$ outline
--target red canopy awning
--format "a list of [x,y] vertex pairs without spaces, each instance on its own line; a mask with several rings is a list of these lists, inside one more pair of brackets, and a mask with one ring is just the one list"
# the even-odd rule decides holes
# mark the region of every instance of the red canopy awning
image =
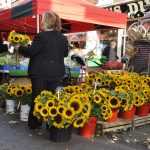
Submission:
[[52,11],[58,13],[59,15],[63,20],[63,26],[67,31],[65,32],[71,32],[71,31],[75,32],[82,31],[94,30],[94,25],[100,25],[104,26],[121,28],[125,28],[127,23],[127,15],[106,10],[92,5],[83,0],[28,0],[27,2],[13,8],[0,12],[0,30],[3,31],[9,31],[14,29],[15,30],[21,32],[27,32],[33,34],[37,33],[36,32],[36,17],[37,15],[41,15],[46,11]]

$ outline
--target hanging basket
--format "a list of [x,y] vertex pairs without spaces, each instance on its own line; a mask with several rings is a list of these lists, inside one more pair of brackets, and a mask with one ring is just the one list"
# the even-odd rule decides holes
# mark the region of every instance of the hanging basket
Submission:
[[15,112],[15,101],[13,100],[6,100],[6,114],[14,114]]
[[49,129],[49,139],[54,142],[69,142],[71,140],[73,127],[71,126],[67,128],[60,128],[60,129],[53,126],[52,125]]
[[113,116],[110,118],[104,121],[106,122],[113,123],[117,121],[119,110],[117,109],[113,109],[112,112],[113,112]]
[[86,138],[92,138],[94,136],[97,124],[97,117],[89,117],[88,120],[88,122],[84,124],[83,128],[79,129],[79,135],[80,135]]
[[20,120],[23,121],[28,121],[28,117],[30,109],[31,108],[27,105],[21,105],[20,112]]
[[148,102],[143,105],[144,106],[137,107],[137,115],[141,117],[148,116],[149,111],[150,107]]
[[133,120],[134,118],[135,113],[136,109],[133,105],[132,109],[127,111],[121,110],[119,115],[120,117],[120,118],[129,120]]

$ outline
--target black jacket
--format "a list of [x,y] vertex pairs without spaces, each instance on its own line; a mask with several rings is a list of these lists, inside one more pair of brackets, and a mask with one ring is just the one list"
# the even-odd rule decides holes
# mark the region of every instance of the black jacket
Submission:
[[60,33],[56,31],[52,30],[54,31],[48,31],[42,32],[36,35],[34,38],[31,46],[27,48],[28,47],[19,47],[19,52],[24,54],[25,55],[30,57],[30,60],[28,70],[29,76],[34,77],[50,77],[55,78],[63,76],[65,72],[64,59],[68,54],[68,41],[66,37]]
[[[105,47],[102,53],[102,56],[106,56],[108,61],[109,58],[109,55],[111,48],[109,45]],[[118,59],[118,56],[116,54],[116,59]],[[116,52],[116,49],[115,50]]]

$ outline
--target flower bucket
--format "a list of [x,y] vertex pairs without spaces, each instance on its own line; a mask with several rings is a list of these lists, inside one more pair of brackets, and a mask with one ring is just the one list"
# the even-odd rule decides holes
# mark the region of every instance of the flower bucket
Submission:
[[13,100],[6,100],[6,113],[9,114],[14,114],[15,112],[15,101]]
[[139,107],[137,107],[137,115],[141,117],[147,116],[149,112],[150,107],[149,106],[148,102],[143,105]]
[[129,120],[133,120],[134,118],[135,113],[136,109],[134,106],[133,106],[131,110],[126,111],[122,110],[120,112],[120,118]]
[[52,125],[49,129],[49,139],[53,142],[69,142],[71,139],[72,135],[72,131],[73,127],[71,126],[66,129],[67,128],[60,128],[60,129],[53,126]]
[[31,108],[27,105],[21,105],[20,112],[20,120],[23,121],[28,121],[28,117],[30,109]]
[[106,122],[113,123],[117,121],[119,110],[118,109],[114,109],[112,110],[113,116],[112,117],[104,121]]
[[79,135],[80,135],[86,138],[92,138],[94,136],[97,124],[97,117],[89,117],[88,120],[88,122],[84,124],[83,128],[79,129]]

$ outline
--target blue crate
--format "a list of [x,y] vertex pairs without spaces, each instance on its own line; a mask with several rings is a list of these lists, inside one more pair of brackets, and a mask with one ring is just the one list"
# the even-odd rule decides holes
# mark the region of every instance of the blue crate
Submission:
[[10,70],[10,66],[8,65],[0,65],[0,70]]
[[18,66],[12,66],[11,65],[10,70],[27,70],[27,67],[26,67],[22,65]]

